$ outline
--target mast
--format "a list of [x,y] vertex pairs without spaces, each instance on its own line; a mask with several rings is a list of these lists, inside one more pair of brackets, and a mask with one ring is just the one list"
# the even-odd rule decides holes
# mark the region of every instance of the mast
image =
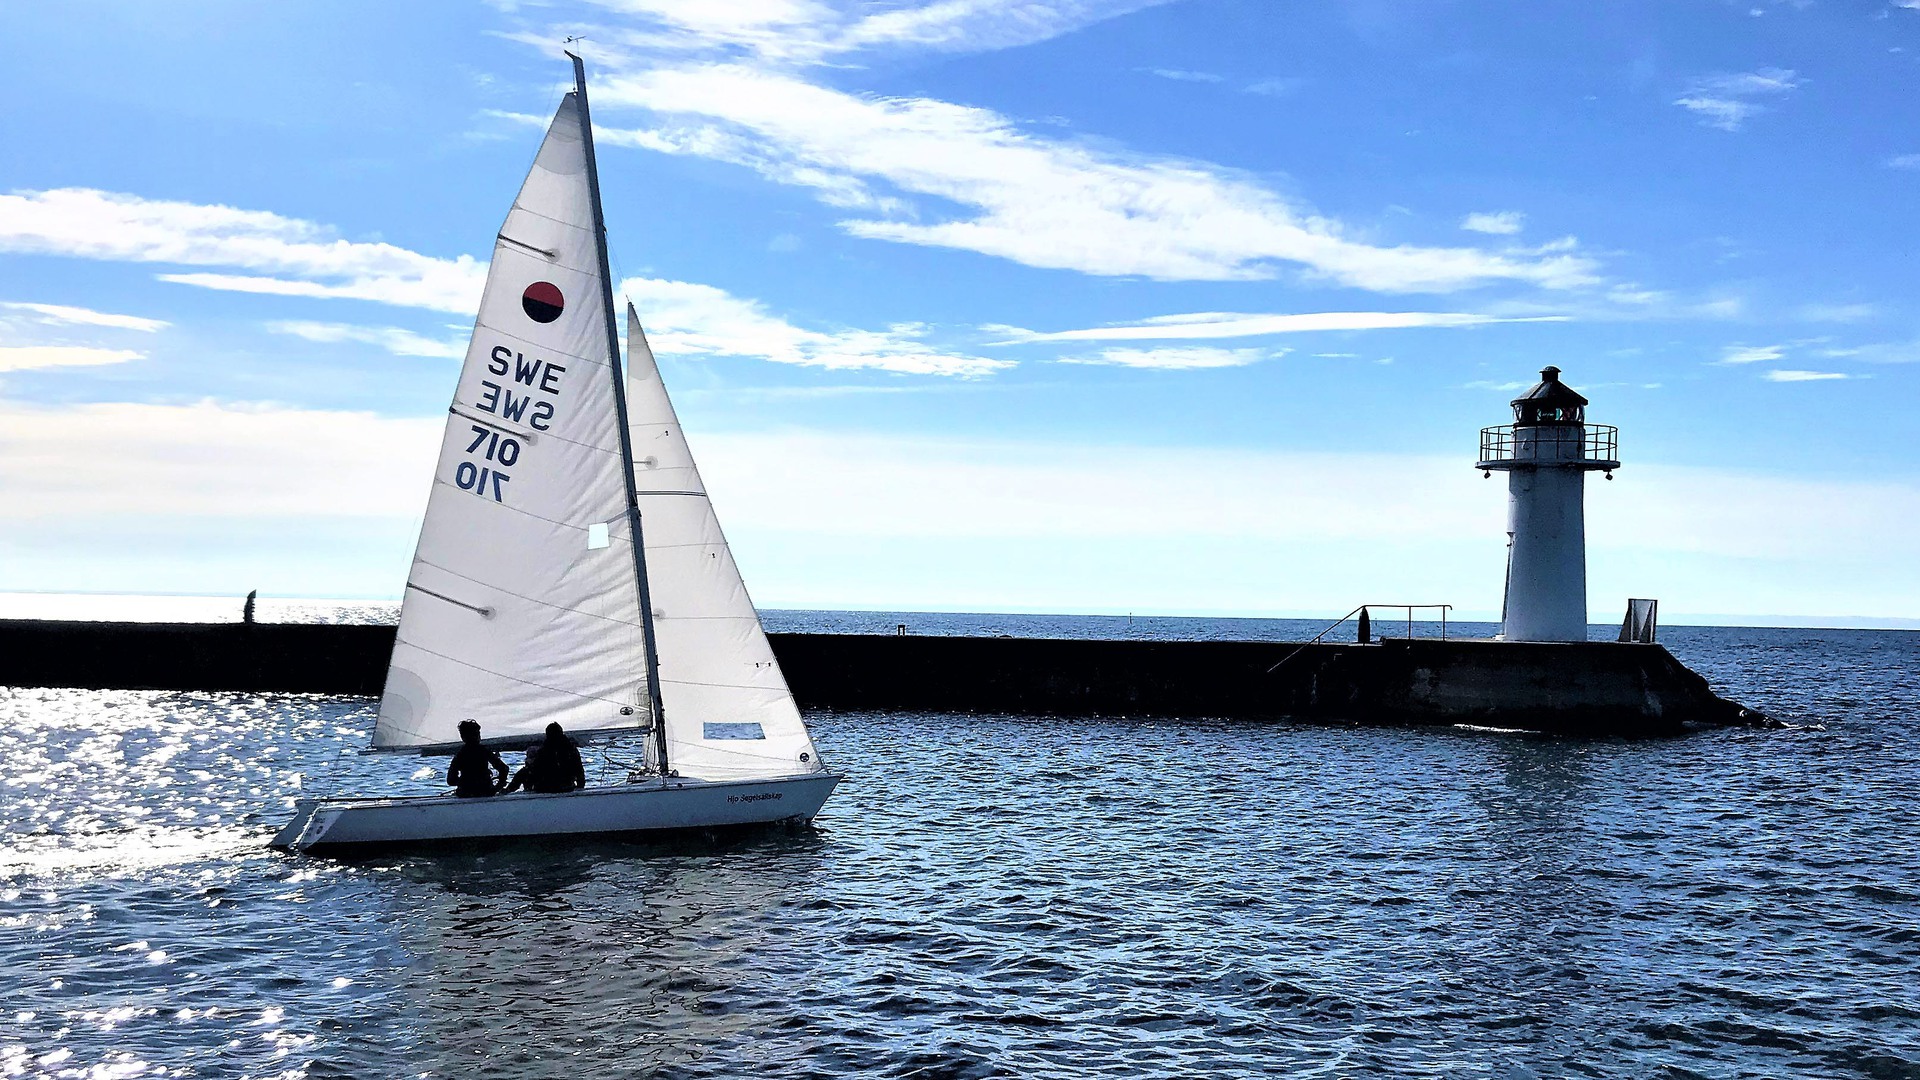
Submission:
[[664,779],[669,773],[663,703],[660,686],[652,602],[647,572],[641,518],[638,503],[622,363],[613,301],[609,255],[582,57],[566,51],[574,66],[578,107],[591,200],[594,234],[603,288],[603,304],[619,436],[619,443],[643,632],[647,686],[660,776]]

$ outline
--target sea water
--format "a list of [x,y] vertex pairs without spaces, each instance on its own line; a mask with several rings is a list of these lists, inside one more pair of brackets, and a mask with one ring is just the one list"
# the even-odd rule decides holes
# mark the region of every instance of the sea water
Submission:
[[[1723,693],[1789,722],[1783,731],[1725,730],[1659,740],[1571,740],[1459,730],[1365,730],[1210,719],[1070,719],[879,712],[810,714],[817,745],[846,780],[812,829],[710,843],[524,845],[347,863],[275,854],[263,846],[300,794],[437,792],[444,760],[363,754],[373,702],[314,695],[0,689],[0,1077],[1006,1076],[1903,1077],[1920,1075],[1920,710],[1920,633],[1673,627],[1661,639]],[[773,628],[1297,640],[1319,629],[1308,623],[770,612]],[[625,771],[618,743],[587,754],[600,780]],[[263,615],[320,619],[341,610],[262,607]]]

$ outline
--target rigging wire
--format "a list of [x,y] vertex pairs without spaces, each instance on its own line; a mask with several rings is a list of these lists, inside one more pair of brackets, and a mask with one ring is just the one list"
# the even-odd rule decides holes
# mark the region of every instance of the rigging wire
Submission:
[[635,782],[640,778],[658,775],[651,763],[643,758],[637,761],[616,758],[601,747],[599,755],[604,763],[617,769],[625,770],[629,782]]

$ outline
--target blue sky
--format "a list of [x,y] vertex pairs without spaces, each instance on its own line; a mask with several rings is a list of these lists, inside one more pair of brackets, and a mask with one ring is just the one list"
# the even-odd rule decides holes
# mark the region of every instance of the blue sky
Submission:
[[1589,488],[1590,594],[1596,620],[1616,619],[1627,595],[1661,597],[1666,618],[1920,618],[1917,315],[1912,233],[1920,195],[1920,3],[1275,3],[1246,0],[829,3],[824,0],[151,4],[83,1],[13,10],[0,52],[0,461],[0,589],[397,596],[487,250],[569,74],[557,47],[576,34],[589,61],[615,267],[647,325],[751,587],[762,606],[1337,615],[1361,601],[1451,602],[1470,615],[1498,610],[1505,490],[1471,470],[1478,427],[1506,419],[1506,400],[1551,362],[1621,431],[1622,472]]

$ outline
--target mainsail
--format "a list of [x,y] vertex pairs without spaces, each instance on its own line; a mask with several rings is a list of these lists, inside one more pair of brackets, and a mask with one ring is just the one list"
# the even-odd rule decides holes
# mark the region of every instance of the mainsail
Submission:
[[576,733],[650,725],[642,617],[631,543],[605,280],[596,231],[584,102],[571,92],[562,103],[498,237],[473,335],[452,405],[414,561],[373,741],[375,748],[437,748],[457,745],[459,721],[476,718],[488,740],[535,737],[552,720]]
[[781,776],[820,771],[819,759],[731,554],[634,309],[628,305],[627,408],[653,613],[669,765],[682,775],[712,780]]

